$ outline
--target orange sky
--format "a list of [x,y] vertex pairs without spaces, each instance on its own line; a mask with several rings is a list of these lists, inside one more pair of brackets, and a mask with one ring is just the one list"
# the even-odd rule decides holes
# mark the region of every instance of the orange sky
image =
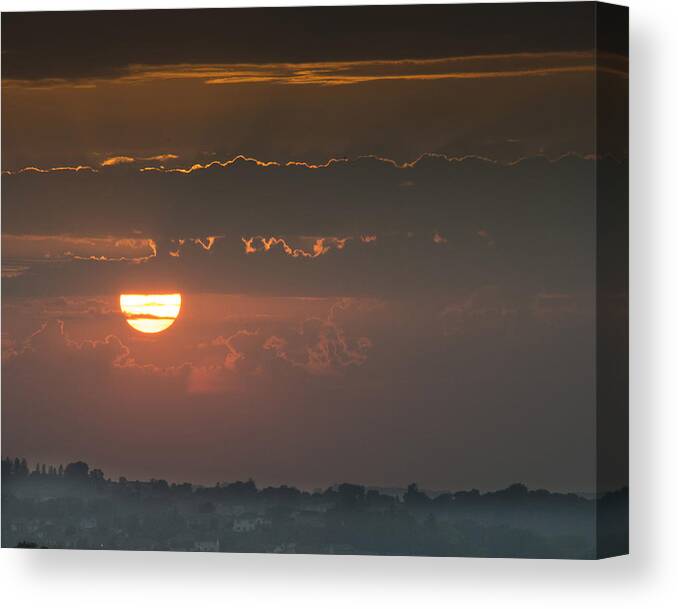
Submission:
[[[595,447],[596,181],[599,176],[611,176],[610,201],[624,200],[627,165],[627,56],[616,40],[594,35],[591,3],[495,6],[496,20],[475,6],[229,11],[3,14],[2,177],[3,452],[45,463],[84,459],[108,474],[206,482],[253,477],[260,483],[324,486],[340,481],[399,486],[415,480],[428,488],[495,488],[520,480],[531,486],[580,491],[595,488]],[[164,332],[146,335],[131,328],[120,310],[120,294],[181,294],[181,313]],[[616,97],[602,121],[596,121],[597,90]],[[613,289],[602,301],[621,320],[625,301]]]

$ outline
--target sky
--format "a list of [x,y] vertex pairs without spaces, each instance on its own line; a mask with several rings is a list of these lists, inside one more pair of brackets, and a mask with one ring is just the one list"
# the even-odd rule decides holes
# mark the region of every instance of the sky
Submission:
[[[2,452],[52,464],[81,458],[110,475],[208,483],[252,477],[262,484],[294,484],[308,489],[345,481],[382,486],[403,486],[414,481],[429,489],[496,488],[518,481],[555,490],[595,489],[596,312],[600,302],[621,308],[612,291],[601,300],[596,283],[596,177],[602,170],[621,179],[609,196],[622,198],[628,132],[612,128],[627,111],[628,61],[624,48],[595,28],[595,3],[544,4],[3,14],[2,27]],[[178,293],[182,294],[181,314],[169,329],[151,336],[129,327],[119,309],[120,293]],[[619,99],[599,122],[595,120],[599,89]]]

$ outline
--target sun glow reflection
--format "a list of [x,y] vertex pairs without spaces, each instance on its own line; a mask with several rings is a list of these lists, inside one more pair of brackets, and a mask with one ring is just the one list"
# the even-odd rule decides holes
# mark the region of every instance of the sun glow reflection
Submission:
[[157,333],[165,330],[173,324],[179,314],[181,306],[181,294],[176,293],[172,294],[120,294],[120,308],[128,324],[133,328],[144,333]]

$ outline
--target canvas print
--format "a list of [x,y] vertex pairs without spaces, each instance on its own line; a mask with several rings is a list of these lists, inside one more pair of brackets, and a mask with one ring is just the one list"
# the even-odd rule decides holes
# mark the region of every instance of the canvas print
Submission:
[[2,547],[23,548],[594,559],[628,552],[628,279],[628,9],[594,2],[9,13],[2,14]]

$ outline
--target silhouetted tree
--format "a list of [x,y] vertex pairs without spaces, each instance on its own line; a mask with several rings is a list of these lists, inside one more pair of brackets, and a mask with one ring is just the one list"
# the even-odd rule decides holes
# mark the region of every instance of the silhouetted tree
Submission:
[[33,549],[41,548],[42,549],[46,549],[46,547],[44,546],[38,546],[36,543],[24,541],[21,541],[17,543],[16,548]]
[[2,458],[2,465],[1,472],[3,480],[8,480],[11,475],[12,475],[13,471],[13,462],[8,458]]
[[407,490],[403,497],[404,502],[406,506],[415,508],[419,507],[423,507],[430,504],[430,499],[425,493],[419,490],[416,483],[412,483],[407,488]]
[[151,488],[155,491],[159,491],[164,492],[169,490],[169,486],[166,480],[162,479],[151,479]]
[[23,477],[27,476],[29,472],[27,463],[25,458],[19,459],[18,457],[14,459],[13,475],[19,477]]
[[242,499],[250,498],[256,495],[257,491],[256,483],[250,478],[247,482],[238,481],[228,484],[227,484],[223,490],[227,496],[238,497]]
[[104,479],[104,474],[102,470],[100,469],[92,469],[89,473],[90,478],[94,480],[95,481],[103,481]]
[[76,461],[78,462],[69,463],[64,470],[64,474],[66,478],[74,480],[83,480],[87,479],[88,474],[89,470],[89,466],[85,462],[81,461]]
[[432,502],[436,508],[447,508],[451,506],[454,500],[452,493],[442,493],[436,497]]
[[281,503],[297,501],[302,493],[294,487],[283,485],[279,487],[268,487],[260,491],[259,494],[262,498],[273,503]]
[[[290,486],[270,487],[258,491],[253,479],[208,487],[153,481],[106,480],[102,471],[79,461],[60,467],[37,465],[26,480],[29,470],[25,459],[3,458],[3,542],[9,546],[36,547],[35,541],[62,548],[191,549],[194,543],[219,538],[222,551],[271,551],[442,555],[551,557],[590,558],[598,552],[619,553],[627,549],[628,488],[595,500],[572,494],[552,493],[544,489],[530,490],[518,483],[503,490],[481,493],[477,490],[438,494],[433,500],[414,483],[409,485],[402,499],[376,489],[367,490],[364,486],[345,483],[311,494]],[[25,528],[6,529],[6,523],[20,523],[30,518],[37,526],[28,538],[23,538]],[[234,526],[239,518],[254,523],[238,530]],[[602,527],[594,528],[596,513],[605,518]],[[61,473],[67,480],[42,476],[44,471],[50,476]]]

